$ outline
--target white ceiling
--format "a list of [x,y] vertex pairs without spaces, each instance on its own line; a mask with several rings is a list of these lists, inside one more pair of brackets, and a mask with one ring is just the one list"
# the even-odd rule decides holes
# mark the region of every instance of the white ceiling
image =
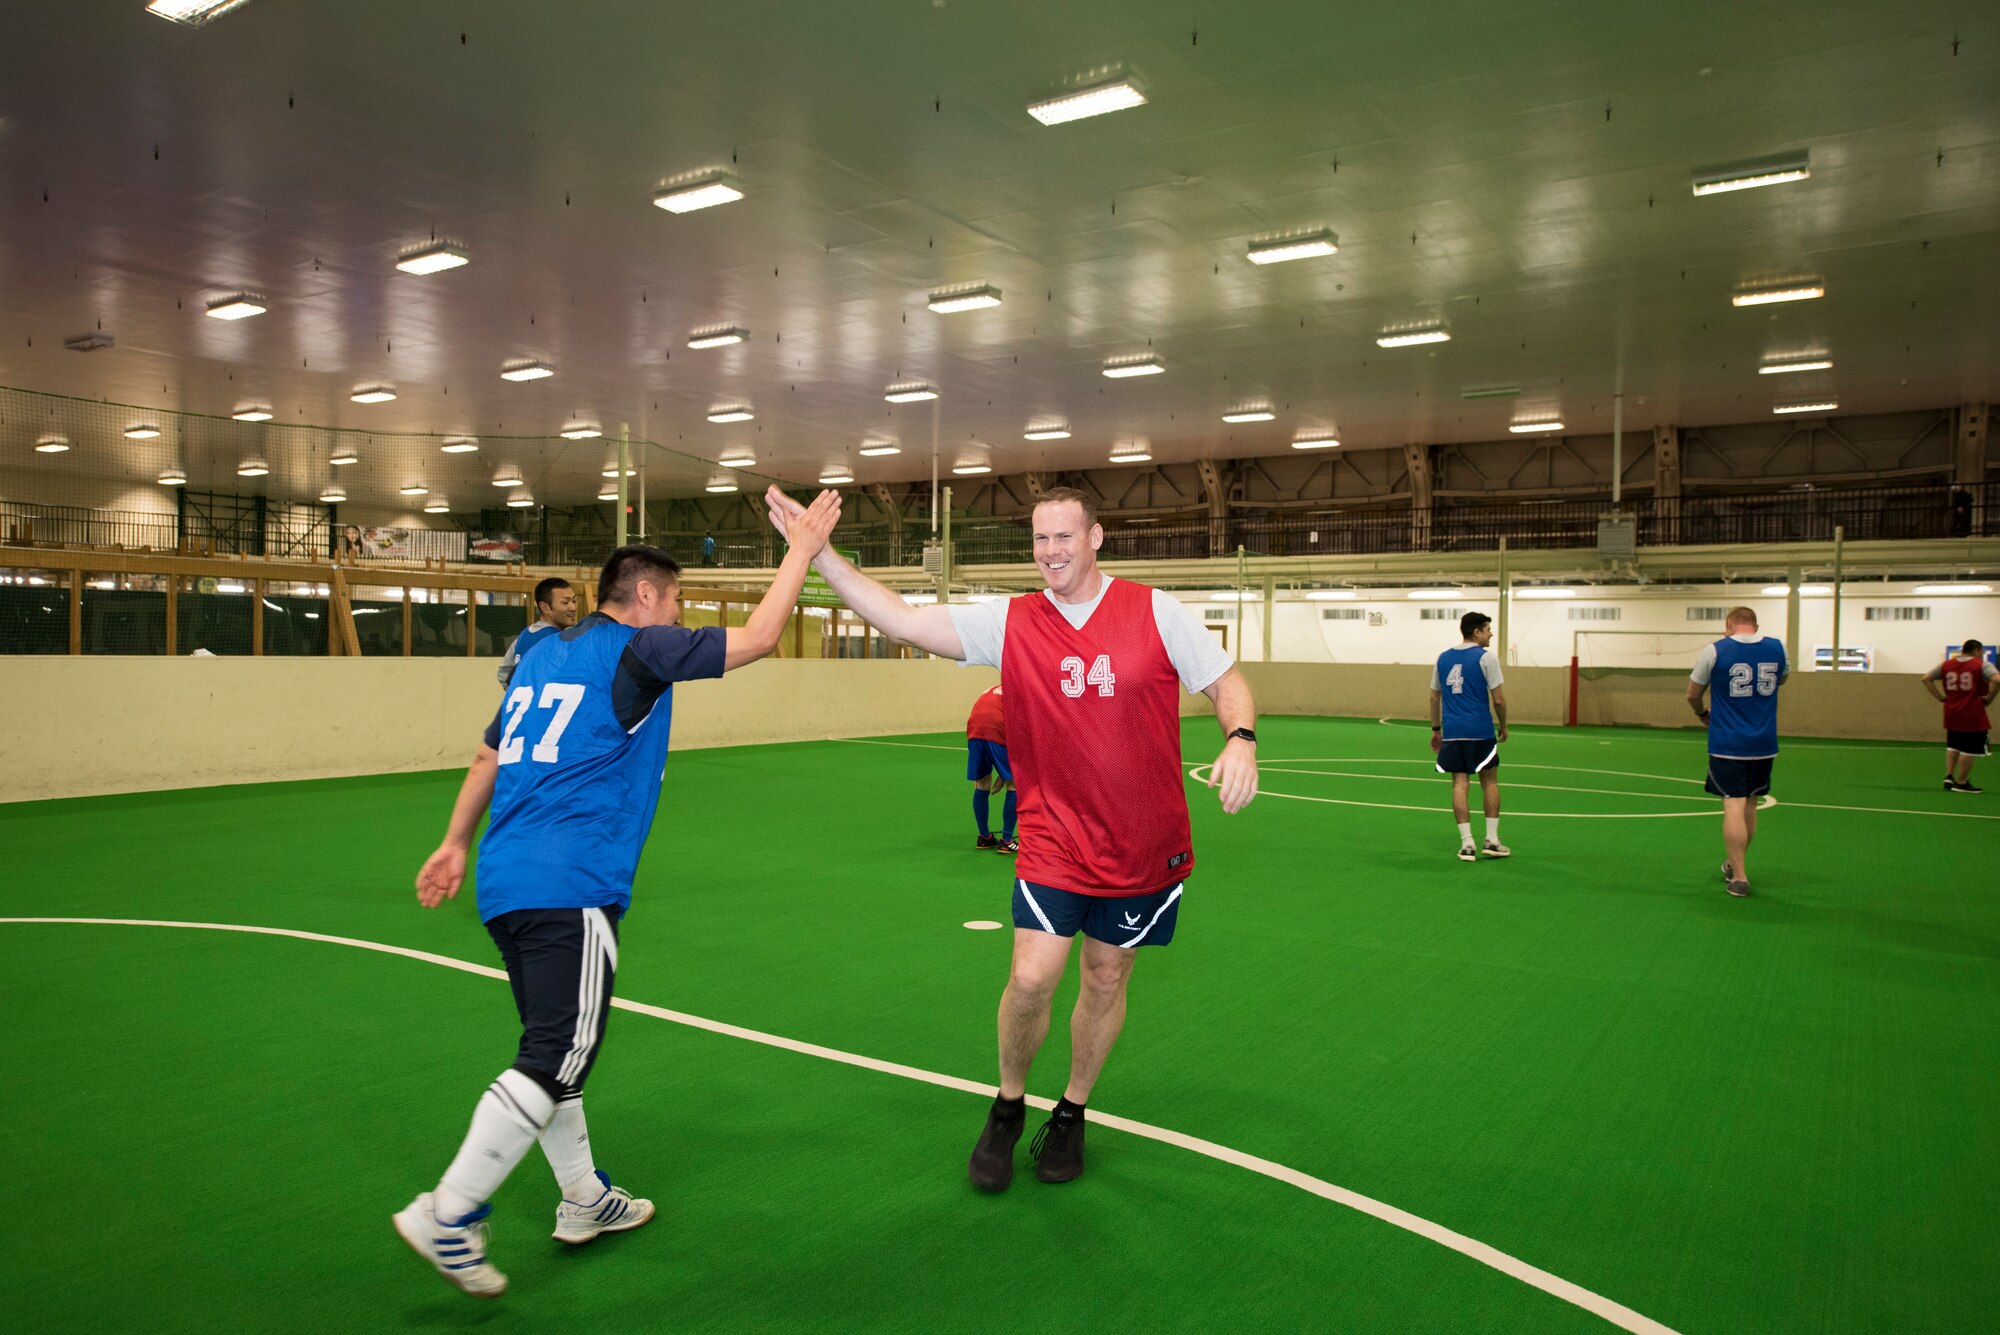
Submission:
[[[1302,427],[1336,425],[1348,448],[1497,438],[1515,412],[1550,407],[1576,432],[1608,431],[1614,388],[1626,391],[1626,428],[1757,420],[1783,395],[1828,392],[1848,413],[2000,399],[2000,7],[1919,3],[1587,5],[1473,0],[1367,7],[1298,0],[1163,8],[1147,0],[772,0],[715,5],[507,0],[259,0],[203,29],[180,28],[143,13],[143,0],[68,0],[0,12],[0,41],[15,59],[0,93],[0,385],[204,414],[267,398],[281,421],[367,430],[362,467],[338,470],[354,501],[390,500],[418,477],[466,503],[501,464],[520,465],[541,501],[593,497],[605,448],[544,439],[580,416],[690,455],[649,454],[655,486],[690,489],[729,448],[750,446],[767,472],[801,483],[844,461],[863,482],[929,476],[932,408],[881,401],[899,377],[936,382],[943,465],[974,457],[1002,471],[1102,464],[1114,441],[1145,438],[1159,460],[1279,453]],[[226,482],[258,433],[230,425],[136,445],[100,428],[64,456],[33,456],[28,423],[0,425],[0,464],[148,480],[169,461]],[[1138,74],[1152,102],[1108,117],[1043,128],[1023,108],[1080,75],[1118,65]],[[1810,181],[1698,200],[1688,190],[1695,166],[1797,148],[1811,150]],[[683,217],[650,206],[663,177],[733,163],[748,197]],[[328,435],[293,433],[269,440],[272,494],[308,495],[327,480]],[[1337,256],[1264,268],[1243,259],[1253,237],[1317,226],[1339,233]],[[435,233],[469,246],[470,266],[427,278],[397,273],[396,252]],[[1825,279],[1825,300],[1732,310],[1737,285],[1803,275]],[[924,308],[928,288],[965,281],[1001,287],[1000,308],[946,317]],[[1384,351],[1372,339],[1384,325],[1426,317],[1448,320],[1452,343]],[[204,317],[203,303],[240,289],[267,296],[270,314],[232,324]],[[1833,373],[1759,378],[1762,355],[1829,350]],[[688,351],[688,331],[719,322],[754,332],[738,349]],[[1152,350],[1166,375],[1107,381],[1103,358]],[[456,459],[393,432],[475,433],[486,446]],[[1274,403],[1277,422],[1226,427],[1219,414],[1252,397]],[[559,368],[551,381],[503,383],[500,365],[529,356]],[[1072,440],[1022,441],[1029,417],[1066,416]],[[758,420],[724,428],[703,420],[721,400],[750,402]],[[61,343],[102,323],[116,348],[80,355]],[[1518,383],[1520,400],[1462,401],[1463,388]],[[900,457],[854,458],[868,434],[901,440]],[[397,402],[356,406],[353,387],[393,383]]]

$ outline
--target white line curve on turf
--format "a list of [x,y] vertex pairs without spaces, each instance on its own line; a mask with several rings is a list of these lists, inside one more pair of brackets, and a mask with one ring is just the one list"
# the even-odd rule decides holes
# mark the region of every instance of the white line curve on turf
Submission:
[[[1718,805],[1709,810],[1647,813],[1583,813],[1508,811],[1509,818],[1590,819],[1655,819],[1719,817],[1722,809]],[[1300,800],[1326,804],[1432,813],[1445,809],[1439,806],[1378,802],[1284,793],[1259,786],[1257,796]],[[1206,773],[1212,769],[1211,763],[1189,767],[1187,774],[1191,781],[1206,784]],[[1672,794],[1635,794],[1642,797],[1681,801],[1689,799]],[[1759,802],[1758,810],[1768,810],[1779,803],[1767,793]],[[1566,791],[1611,794],[1614,790],[1588,789],[1561,789]],[[1287,772],[1303,775],[1319,775],[1327,772],[1299,770]],[[1355,777],[1386,780],[1395,776],[1361,775]],[[1515,788],[1546,788],[1542,785],[1514,784]],[[1260,767],[1260,773],[1272,772],[1270,767]]]
[[[1934,750],[1936,744],[1904,741],[1882,740],[1847,743],[1803,741],[1783,742],[1785,749],[1833,749],[1878,751],[1899,749],[1912,750]],[[1696,729],[1691,726],[1671,728],[1646,728],[1651,740],[1687,745],[1700,745],[1706,740],[1700,736],[1668,736],[1667,733],[1694,733]],[[1602,739],[1587,735],[1571,733],[1567,726],[1547,725],[1533,725],[1539,728],[1556,727],[1555,731],[1534,733],[1535,737],[1558,740],[1601,741]],[[1378,725],[1400,728],[1427,729],[1427,725],[1392,719],[1385,716],[1374,719]],[[1585,725],[1595,728],[1615,727],[1620,725]]]
[[[1197,1137],[1111,1114],[1092,1112],[1093,1122],[1239,1167],[1347,1207],[1445,1247],[1577,1307],[1635,1335],[1678,1335],[1666,1326],[1616,1302],[1469,1237],[1398,1208],[1289,1167]],[[612,1006],[700,1030],[974,1095],[989,1096],[993,1086],[615,997]],[[239,924],[111,918],[0,916],[0,924],[119,926],[189,929],[281,937],[344,946],[402,957],[492,979],[507,979],[503,970],[408,947],[294,929]],[[1043,1111],[1054,1107],[1054,1101],[1031,1095],[1027,1101]]]

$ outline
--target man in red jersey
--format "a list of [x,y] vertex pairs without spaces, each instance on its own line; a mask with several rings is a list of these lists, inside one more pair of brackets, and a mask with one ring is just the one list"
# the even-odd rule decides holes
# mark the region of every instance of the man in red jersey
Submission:
[[[974,784],[973,809],[978,832],[976,848],[1012,854],[1019,851],[1016,837],[1017,803],[1007,745],[1002,687],[996,685],[977,696],[967,721],[967,778]],[[995,794],[1004,794],[1001,836],[990,833],[990,802]]]
[[1226,814],[1240,811],[1256,794],[1254,706],[1249,689],[1214,637],[1172,595],[1102,574],[1095,559],[1104,537],[1089,497],[1071,488],[1045,491],[1033,512],[1033,549],[1047,589],[995,603],[913,607],[827,549],[816,566],[847,606],[893,639],[969,665],[998,665],[1007,704],[1008,737],[1019,798],[1020,852],[1015,866],[1013,962],[999,1010],[1000,1088],[967,1168],[981,1190],[1002,1191],[1012,1180],[1014,1147],[1025,1125],[1025,1078],[1049,1027],[1052,996],[1065,971],[1072,937],[1083,931],[1081,988],[1071,1024],[1072,1055],[1065,1093],[1030,1148],[1039,1181],[1068,1182],[1083,1172],[1084,1105],[1122,1026],[1136,948],[1170,942],[1185,881],[1194,864],[1181,762],[1178,687],[1210,696],[1226,740],[1209,776]]
[[1927,673],[1923,679],[1926,690],[1944,704],[1944,719],[1947,736],[1947,767],[1943,783],[1944,791],[1976,794],[1984,791],[1968,782],[1974,760],[1987,755],[1990,721],[1987,706],[2000,692],[2000,670],[1984,658],[1984,647],[1979,640],[1968,639],[1957,651]]

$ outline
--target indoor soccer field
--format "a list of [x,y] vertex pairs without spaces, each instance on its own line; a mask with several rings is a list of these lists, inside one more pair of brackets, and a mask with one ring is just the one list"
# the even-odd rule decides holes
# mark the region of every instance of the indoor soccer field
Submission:
[[[662,1211],[648,1227],[571,1251],[548,1237],[557,1193],[537,1153],[498,1194],[491,1256],[516,1282],[502,1303],[470,1305],[409,1253],[388,1223],[462,1135],[468,1099],[511,1053],[518,1029],[471,902],[420,911],[410,879],[441,830],[460,776],[445,772],[12,804],[0,808],[0,996],[16,1075],[6,1086],[10,1154],[0,1284],[10,1329],[580,1329],[851,1330],[1944,1331],[1985,1328],[1994,1309],[2000,1166],[2000,907],[1993,890],[2000,798],[1942,793],[1936,746],[1788,740],[1755,844],[1750,900],[1722,893],[1717,804],[1702,794],[1698,733],[1519,728],[1503,754],[1507,861],[1463,865],[1421,725],[1274,717],[1260,723],[1263,797],[1227,819],[1197,781],[1216,746],[1212,720],[1184,724],[1198,862],[1173,946],[1143,954],[1125,1034],[1092,1099],[1088,1171],[1078,1183],[975,1194],[963,1166],[984,1114],[1010,932],[968,928],[1008,916],[1009,866],[974,849],[960,737],[949,734],[676,753],[622,938],[617,1013],[588,1095],[598,1164]],[[1074,969],[1029,1093],[1061,1092]]]

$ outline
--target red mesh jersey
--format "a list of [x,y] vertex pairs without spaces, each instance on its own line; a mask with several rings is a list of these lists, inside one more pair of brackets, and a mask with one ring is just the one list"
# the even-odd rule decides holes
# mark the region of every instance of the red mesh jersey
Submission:
[[1020,851],[1015,872],[1026,881],[1091,895],[1118,897],[1151,894],[1183,880],[1194,868],[1181,758],[1178,707],[1179,678],[1156,627],[1150,587],[1114,579],[1084,627],[1074,630],[1043,592],[1016,597],[1009,602],[1001,667],[1011,741],[1010,758],[1018,786]]
[[968,738],[985,740],[1003,746],[1007,744],[1007,738],[1002,698],[1002,687],[996,686],[982,693],[975,701],[968,719],[966,731]]
[[1980,658],[1967,659],[1947,658],[1941,666],[1941,680],[1945,695],[1944,718],[1946,731],[1989,731],[1990,723],[1985,701],[1987,682],[1984,676],[1984,660]]

